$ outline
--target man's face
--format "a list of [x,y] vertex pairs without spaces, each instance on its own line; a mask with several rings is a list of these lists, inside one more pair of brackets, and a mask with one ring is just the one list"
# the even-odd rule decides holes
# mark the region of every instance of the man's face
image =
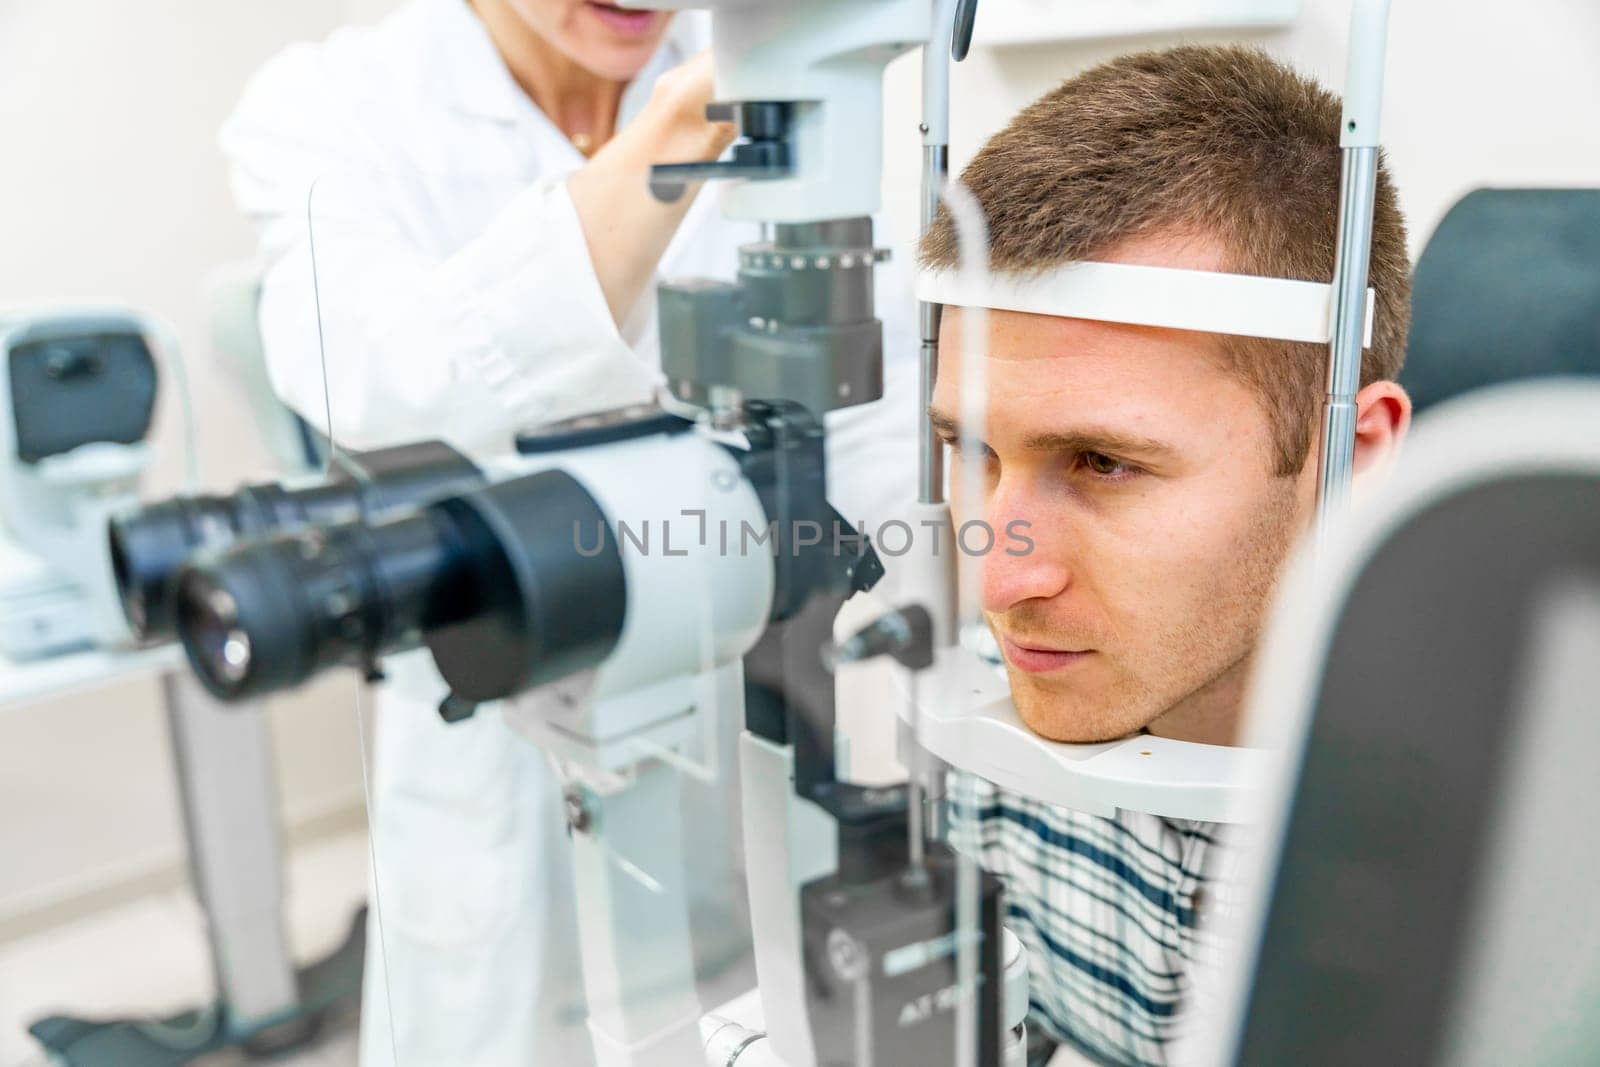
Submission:
[[[1051,739],[1079,742],[1113,739],[1143,729],[1227,741],[1247,666],[1278,569],[1313,503],[1314,463],[1295,478],[1274,475],[1271,429],[1256,393],[1225,366],[1218,338],[1209,335],[1007,312],[989,313],[987,428],[975,454],[953,456],[950,499],[956,525],[985,519],[996,533],[995,548],[980,559],[982,607],[1005,657],[1016,708],[1029,727]],[[953,444],[962,409],[963,309],[946,309],[933,407],[935,423]],[[1220,249],[1205,241],[1141,240],[1102,259],[1216,271],[1224,266]],[[1009,524],[1021,521],[1032,550],[1005,535]],[[976,497],[964,484],[972,471],[982,486]]]

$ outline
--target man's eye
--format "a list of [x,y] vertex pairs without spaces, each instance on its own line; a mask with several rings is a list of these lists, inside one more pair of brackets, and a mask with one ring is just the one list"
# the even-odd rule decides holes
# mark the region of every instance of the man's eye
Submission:
[[1084,465],[1093,473],[1100,476],[1111,477],[1132,473],[1133,468],[1129,465],[1106,454],[1095,452],[1087,452],[1081,454],[1080,458]]
[[958,458],[975,461],[986,459],[992,454],[990,449],[980,441],[957,439],[946,439],[946,442]]

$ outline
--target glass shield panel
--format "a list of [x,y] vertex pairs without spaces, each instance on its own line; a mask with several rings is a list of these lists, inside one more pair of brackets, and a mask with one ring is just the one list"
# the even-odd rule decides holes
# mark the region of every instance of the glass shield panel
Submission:
[[[308,188],[301,292],[284,291],[279,311],[293,321],[309,426],[328,442],[328,479],[360,489],[366,507],[355,522],[310,538],[317,564],[295,577],[312,601],[302,638],[318,648],[299,661],[366,679],[349,712],[365,736],[372,879],[361,1044],[363,1062],[703,1063],[705,1017],[756,988],[740,808],[739,739],[744,707],[743,658],[763,635],[774,604],[778,553],[742,431],[691,408],[659,406],[654,292],[616,323],[592,266],[571,200],[561,182],[445,144],[421,144],[406,167],[374,176],[329,169]],[[668,253],[680,267],[731,279],[748,226],[711,234],[719,253]],[[520,132],[582,161],[542,126]]]

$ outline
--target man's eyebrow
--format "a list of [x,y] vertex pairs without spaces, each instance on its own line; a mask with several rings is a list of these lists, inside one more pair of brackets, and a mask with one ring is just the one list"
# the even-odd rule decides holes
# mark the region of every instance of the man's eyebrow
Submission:
[[1170,457],[1177,452],[1172,446],[1153,438],[1101,428],[1087,428],[1068,432],[1036,434],[1025,439],[1024,446],[1030,450],[1060,452],[1100,452],[1118,455],[1132,454],[1156,458]]
[[[1061,452],[1103,452],[1113,454],[1132,454],[1155,458],[1164,458],[1177,454],[1174,447],[1157,439],[1110,429],[1089,427],[1070,431],[1039,433],[1026,438],[1023,443],[1025,448],[1036,451]],[[930,407],[928,413],[931,424],[940,435],[953,440],[960,436],[960,426],[957,420],[946,413]]]

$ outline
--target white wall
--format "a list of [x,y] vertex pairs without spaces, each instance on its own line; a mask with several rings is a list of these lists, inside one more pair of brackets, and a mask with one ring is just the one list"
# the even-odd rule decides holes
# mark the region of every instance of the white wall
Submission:
[[[392,0],[0,0],[0,304],[118,299],[160,313],[176,324],[192,366],[205,482],[227,487],[266,468],[242,406],[207,358],[203,281],[212,267],[249,256],[252,237],[231,208],[213,135],[251,70],[289,40],[320,37],[338,22],[369,19],[394,5]],[[1600,7],[1591,0],[1526,0],[1518,5],[1398,0],[1393,18],[1384,134],[1417,248],[1455,197],[1481,183],[1600,185]],[[44,903],[177,876],[180,842],[162,719],[151,687],[132,686],[0,717],[0,937]],[[360,802],[359,752],[348,682],[334,681],[274,708],[274,725],[291,824],[313,827]],[[977,51],[957,72],[953,157],[957,167],[1021,105],[1097,59],[1168,38]],[[915,232],[919,160],[916,57],[891,69],[887,119],[886,207],[903,235]],[[1339,87],[1348,4],[1342,0],[1311,0],[1295,29],[1247,37]],[[176,489],[179,473],[173,405],[161,413],[155,490]]]
[[[1482,185],[1600,186],[1600,5],[1593,0],[1525,0],[1517,5],[1476,0],[1394,0],[1392,12],[1382,136],[1410,226],[1414,256],[1450,205],[1465,192]],[[976,50],[953,75],[952,170],[958,170],[1019,108],[1087,66],[1123,52],[1178,43],[1177,36]],[[1188,35],[1191,41],[1240,40],[1262,46],[1337,91],[1342,89],[1349,0],[1305,0],[1303,14],[1292,28],[1270,32]],[[915,232],[917,207],[919,59],[908,56],[891,68],[888,95],[885,205],[895,219],[896,233]]]
[[[203,285],[212,268],[251,256],[254,239],[231,205],[214,133],[253,70],[290,40],[321,37],[342,21],[370,19],[392,0],[0,0],[0,306],[117,301],[160,314],[175,324],[188,360],[197,415],[201,476],[208,486],[221,489],[270,472],[266,455],[253,436],[246,409],[209,359]],[[0,939],[121,892],[172,882],[181,876],[181,841],[166,733],[154,685],[133,684],[0,715]],[[359,745],[348,678],[276,703],[272,713],[286,819],[298,836],[358,820],[362,805]],[[159,416],[152,492],[174,492],[182,474],[176,404],[166,403]]]

